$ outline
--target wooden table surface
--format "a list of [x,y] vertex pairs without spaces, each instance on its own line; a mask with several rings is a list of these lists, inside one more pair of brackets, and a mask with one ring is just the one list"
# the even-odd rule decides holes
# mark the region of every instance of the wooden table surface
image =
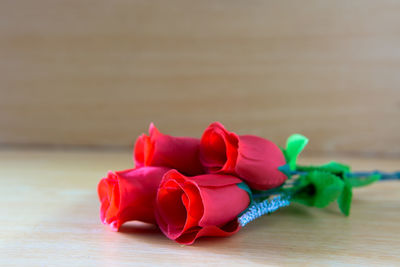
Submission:
[[[316,265],[344,264],[349,265],[400,265],[400,182],[382,182],[366,188],[356,189],[351,214],[348,218],[341,215],[335,204],[323,210],[314,209],[298,205],[293,205],[249,224],[237,234],[228,238],[205,238],[191,246],[182,246],[164,237],[155,227],[141,224],[129,224],[119,233],[112,232],[100,222],[96,186],[100,178],[110,169],[124,169],[132,166],[130,151],[62,151],[2,150],[0,156],[1,201],[0,206],[0,265],[47,266],[109,266],[142,265],[219,265],[223,262],[226,266],[247,264],[256,265],[285,265],[289,264]],[[370,170],[376,168],[390,171],[400,167],[399,160],[344,158],[339,159],[350,164],[357,170]],[[302,162],[315,163],[324,162],[333,158],[304,158]]]

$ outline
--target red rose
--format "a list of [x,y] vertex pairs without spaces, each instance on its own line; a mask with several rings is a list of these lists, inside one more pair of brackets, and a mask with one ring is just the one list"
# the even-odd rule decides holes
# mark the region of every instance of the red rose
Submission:
[[195,138],[183,137],[174,137],[160,133],[153,123],[151,123],[149,129],[149,135],[142,134],[136,141],[134,151],[134,159],[136,167],[151,166],[163,166],[179,170],[181,172],[190,175],[195,175],[204,173],[203,167],[199,159],[199,152],[200,140]]
[[109,225],[113,230],[117,231],[124,222],[133,220],[137,220],[149,223],[155,223],[154,210],[154,202],[159,184],[163,176],[169,169],[164,167],[144,167],[144,168],[124,170],[125,171],[109,172],[107,178],[103,178],[98,185],[98,193],[101,204],[100,216],[103,223]]
[[187,178],[174,169],[165,174],[160,184],[156,200],[156,216],[157,222],[160,228],[167,237],[183,244],[192,244],[198,237],[205,236],[228,236],[237,232],[240,226],[237,221],[237,217],[242,211],[246,209],[250,201],[248,193],[237,185],[242,182],[239,178],[227,175],[209,174]]
[[201,161],[210,173],[223,173],[236,175],[245,181],[252,188],[260,190],[265,190],[279,186],[287,179],[286,175],[278,170],[278,167],[285,165],[286,161],[284,156],[280,149],[272,142],[263,138],[251,135],[238,135],[232,132],[227,131],[221,123],[215,122],[210,125],[205,131],[201,139],[200,152]]

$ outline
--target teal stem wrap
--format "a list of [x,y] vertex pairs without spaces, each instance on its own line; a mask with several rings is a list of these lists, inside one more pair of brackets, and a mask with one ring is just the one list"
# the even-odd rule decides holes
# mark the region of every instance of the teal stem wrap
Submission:
[[[375,171],[367,171],[351,172],[347,173],[347,177],[350,178],[354,178],[367,177],[373,175],[379,175],[382,177],[378,180],[396,180],[400,179],[400,171],[390,172],[385,172],[377,170],[373,170]],[[308,173],[309,172],[301,171],[290,171],[290,175],[304,175]]]
[[400,171],[392,172],[385,172],[377,170],[373,170],[375,171],[368,171],[352,172],[348,174],[348,177],[353,178],[361,177],[365,177],[373,175],[379,175],[381,176],[380,180],[395,180],[400,179]]

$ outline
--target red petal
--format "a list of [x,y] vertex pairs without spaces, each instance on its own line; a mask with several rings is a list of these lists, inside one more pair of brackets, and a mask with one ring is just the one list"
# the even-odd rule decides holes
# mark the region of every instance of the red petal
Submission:
[[282,166],[286,163],[285,158],[279,147],[269,140],[260,137],[249,135],[239,136],[239,153],[235,169],[237,174],[252,188],[260,190],[267,190],[281,185],[287,178],[285,174],[279,171],[278,167]]
[[176,242],[187,245],[190,245],[194,243],[196,239],[203,236],[214,237],[225,237],[230,236],[234,234],[240,230],[240,227],[237,221],[237,219],[233,220],[222,227],[212,226],[208,226],[201,228],[196,228],[191,231],[186,232],[179,237],[180,238],[175,239]]
[[214,122],[205,130],[202,136],[200,146],[200,155],[203,165],[207,168],[209,172],[216,173],[234,173],[234,169],[237,157],[237,152],[238,138],[236,134],[231,132],[227,131],[222,124],[218,122]]

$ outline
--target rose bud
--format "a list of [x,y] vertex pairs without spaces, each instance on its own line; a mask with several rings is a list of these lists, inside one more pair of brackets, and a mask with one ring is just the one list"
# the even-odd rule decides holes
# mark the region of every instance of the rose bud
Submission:
[[210,125],[205,131],[201,139],[200,152],[200,158],[203,164],[210,173],[220,173],[236,175],[245,181],[251,188],[259,190],[267,190],[281,185],[288,178],[285,174],[278,170],[278,167],[285,165],[286,161],[284,156],[279,147],[269,140],[257,136],[249,135],[238,135],[232,132],[227,131],[221,123],[215,122]]
[[156,217],[158,225],[164,234],[169,238],[183,244],[191,244],[198,238],[202,236],[229,236],[237,232],[240,227],[237,220],[237,216],[248,207],[250,200],[248,193],[237,185],[243,182],[239,178],[227,175],[211,174],[201,175],[188,178],[175,170],[171,170],[165,174],[158,190],[156,201]]
[[169,169],[164,167],[145,167],[138,169],[132,169],[108,173],[107,177],[102,179],[98,185],[98,195],[101,203],[100,216],[103,223],[109,225],[113,230],[117,231],[124,222],[136,220],[148,223],[155,223],[154,210],[154,204],[159,184],[163,176]]
[[149,135],[143,134],[136,141],[134,149],[134,159],[136,167],[151,166],[162,166],[176,169],[183,173],[190,175],[195,175],[204,173],[203,167],[199,159],[199,152],[200,140],[195,138],[183,137],[174,137],[160,133],[153,123],[151,123],[149,129]]

